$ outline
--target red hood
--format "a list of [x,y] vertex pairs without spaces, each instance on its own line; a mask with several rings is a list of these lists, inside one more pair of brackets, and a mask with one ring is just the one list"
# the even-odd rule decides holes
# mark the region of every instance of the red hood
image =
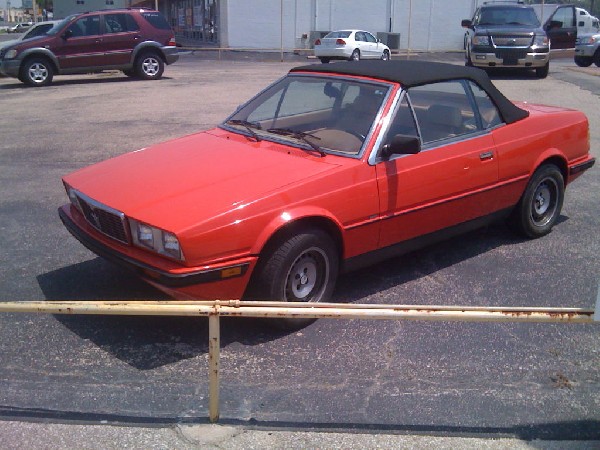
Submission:
[[241,136],[216,130],[192,135],[126,154],[77,171],[63,178],[68,184],[97,201],[123,212],[128,216],[175,232],[183,230],[209,219],[256,201],[286,186],[304,180],[335,167],[333,159],[315,157],[303,151],[266,141],[252,142]]

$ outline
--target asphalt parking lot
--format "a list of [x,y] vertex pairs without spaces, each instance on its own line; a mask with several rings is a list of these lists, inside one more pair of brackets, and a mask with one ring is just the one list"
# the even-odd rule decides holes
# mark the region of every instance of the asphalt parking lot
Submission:
[[[222,339],[221,417],[226,425],[278,430],[301,429],[440,435],[515,437],[522,439],[600,439],[600,339],[597,325],[492,324],[345,321],[321,320],[295,333],[275,332],[256,320],[224,320]],[[226,59],[198,52],[185,54],[156,82],[134,81],[116,72],[78,76],[57,76],[52,86],[40,89],[26,87],[17,80],[0,77],[0,184],[0,243],[3,249],[0,263],[0,300],[165,299],[162,294],[87,251],[63,228],[55,209],[67,201],[60,179],[65,174],[93,163],[175,137],[210,128],[229,114],[236,106],[297,65],[311,62],[297,55],[282,62],[262,60],[241,53]],[[61,316],[1,314],[0,325],[0,418],[60,422],[105,422],[139,426],[205,422],[207,414],[207,322],[201,319]],[[549,236],[533,241],[520,240],[499,224],[343,277],[334,295],[337,302],[410,304],[594,307],[600,279],[600,201],[600,169],[596,166],[568,188],[560,222]],[[510,98],[583,110],[590,120],[592,153],[600,157],[600,68],[578,69],[568,60],[556,60],[546,80],[523,74],[493,74],[494,83]],[[428,55],[461,63],[461,55]]]

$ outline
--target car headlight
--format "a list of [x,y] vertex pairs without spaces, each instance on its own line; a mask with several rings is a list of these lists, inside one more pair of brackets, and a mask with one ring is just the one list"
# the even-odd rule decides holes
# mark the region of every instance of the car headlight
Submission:
[[586,44],[594,44],[599,41],[600,41],[600,35],[596,35],[588,38]]
[[549,45],[549,41],[547,36],[545,35],[535,35],[534,41],[534,45],[537,46],[542,47],[546,47]]
[[475,45],[483,46],[487,46],[491,43],[489,43],[489,39],[487,35],[475,35],[472,41],[474,46]]
[[185,260],[177,237],[172,233],[149,225],[132,219],[129,220],[133,242],[136,246],[148,249],[155,252],[168,257],[179,260]]
[[11,50],[7,50],[4,56],[4,59],[13,59],[17,56],[17,52],[18,53],[16,49],[9,49]]

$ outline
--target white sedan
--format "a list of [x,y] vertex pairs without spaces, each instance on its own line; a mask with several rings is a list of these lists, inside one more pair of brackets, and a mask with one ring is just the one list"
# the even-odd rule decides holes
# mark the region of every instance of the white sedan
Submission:
[[390,60],[390,50],[388,46],[382,43],[369,32],[360,30],[342,30],[331,32],[324,37],[316,40],[314,47],[315,56],[319,58],[322,63],[328,63],[333,59],[349,60],[372,59]]

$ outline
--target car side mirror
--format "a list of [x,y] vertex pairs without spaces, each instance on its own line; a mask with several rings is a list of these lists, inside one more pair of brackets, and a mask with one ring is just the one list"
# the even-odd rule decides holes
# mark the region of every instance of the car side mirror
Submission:
[[333,86],[331,82],[327,82],[324,86],[323,91],[325,95],[331,98],[335,98],[335,99],[339,98],[341,94],[341,90]]
[[67,29],[62,35],[61,37],[65,40],[66,40],[73,36],[73,30],[71,29]]
[[469,28],[473,25],[472,24],[471,20],[467,19],[465,19],[461,21],[461,26],[464,28]]
[[416,154],[420,152],[421,148],[420,139],[416,136],[412,135],[396,134],[389,143],[383,146],[381,156],[386,159],[396,154],[402,155],[403,154]]

